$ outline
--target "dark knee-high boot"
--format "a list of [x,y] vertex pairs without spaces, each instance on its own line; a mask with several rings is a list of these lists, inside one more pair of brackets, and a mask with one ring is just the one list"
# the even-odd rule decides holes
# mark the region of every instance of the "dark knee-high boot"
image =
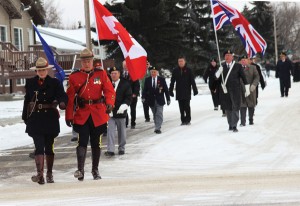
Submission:
[[47,169],[46,179],[47,183],[54,183],[54,181],[52,171],[54,159],[54,154],[52,155],[46,155],[46,159]]
[[101,178],[101,177],[99,173],[98,168],[100,157],[101,151],[102,150],[98,147],[94,148],[91,148],[92,156],[92,172],[91,172],[93,176],[94,180],[102,179]]
[[35,155],[36,169],[37,167],[37,174],[31,177],[32,181],[35,182],[40,183],[38,184],[43,184],[45,183],[43,174],[44,172],[44,155]]
[[85,147],[79,146],[76,148],[77,158],[78,170],[75,171],[74,176],[75,178],[79,178],[77,179],[81,181],[84,179],[84,167],[86,156],[87,148]]

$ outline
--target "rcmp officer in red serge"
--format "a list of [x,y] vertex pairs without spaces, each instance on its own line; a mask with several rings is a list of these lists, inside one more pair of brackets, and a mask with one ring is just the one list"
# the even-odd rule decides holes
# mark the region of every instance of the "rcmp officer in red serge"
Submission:
[[44,184],[44,154],[46,158],[47,170],[46,179],[47,183],[54,183],[52,172],[54,157],[54,138],[57,137],[60,131],[59,118],[59,113],[56,107],[58,104],[60,109],[65,109],[67,104],[68,98],[61,83],[58,79],[50,77],[48,74],[48,69],[52,69],[53,65],[49,65],[46,59],[40,57],[37,61],[35,67],[30,68],[30,70],[35,70],[37,74],[36,76],[26,81],[25,87],[26,91],[23,110],[22,117],[26,125],[26,133],[33,138],[35,148],[35,160],[37,172],[37,175],[32,176],[32,181],[40,184]]
[[[92,157],[92,173],[94,180],[101,179],[98,170],[98,166],[101,152],[100,147],[100,137],[106,129],[109,117],[108,115],[113,109],[115,101],[115,92],[111,82],[108,77],[106,71],[94,68],[93,65],[93,54],[89,49],[84,49],[80,54],[82,69],[71,74],[69,78],[69,83],[67,91],[69,99],[66,111],[66,123],[69,127],[73,125],[74,130],[79,134],[78,145],[76,149],[78,169],[74,174],[74,177],[82,181],[84,178],[84,167],[88,143],[90,138]],[[75,112],[74,109],[74,102],[75,106]]]

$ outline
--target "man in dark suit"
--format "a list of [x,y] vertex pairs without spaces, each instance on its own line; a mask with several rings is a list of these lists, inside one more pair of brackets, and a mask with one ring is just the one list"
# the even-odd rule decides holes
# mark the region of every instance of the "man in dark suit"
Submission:
[[275,77],[280,79],[280,87],[281,97],[288,97],[289,92],[289,88],[291,88],[291,77],[293,70],[291,61],[288,59],[287,59],[285,51],[280,54],[280,61],[279,59],[276,66],[276,70]]
[[151,76],[145,79],[144,88],[142,95],[142,100],[143,102],[147,102],[151,109],[153,114],[155,126],[155,128],[154,132],[158,134],[162,133],[161,132],[161,126],[163,122],[163,108],[166,102],[165,101],[165,96],[167,100],[167,105],[171,104],[170,103],[170,97],[167,85],[165,79],[165,78],[158,76],[158,71],[156,67],[150,66],[149,71],[150,69]]
[[120,78],[120,72],[115,66],[110,70],[113,87],[116,93],[115,107],[110,115],[111,116],[108,122],[107,137],[107,150],[105,153],[105,155],[110,157],[115,155],[114,151],[115,149],[115,141],[114,143],[116,127],[118,132],[118,155],[125,155],[126,133],[125,121],[127,114],[127,110],[131,102],[132,97],[132,93],[131,88],[129,82],[124,79]]
[[[130,106],[131,124],[131,129],[135,129],[136,123],[136,110],[137,102],[140,90],[140,85],[139,80],[133,81],[131,80],[130,75],[127,68],[126,62],[124,59],[123,64],[123,78],[129,81],[132,91],[132,100]],[[128,116],[127,114],[126,121],[126,128],[128,125]]]
[[241,81],[243,81],[245,88],[245,97],[250,96],[250,84],[248,84],[246,77],[243,70],[242,65],[233,61],[233,53],[230,49],[224,52],[225,63],[221,65],[216,73],[216,78],[221,78],[222,83],[221,84],[222,89],[221,89],[220,93],[221,107],[225,109],[227,115],[227,119],[229,126],[229,130],[234,132],[238,132],[237,125],[239,118],[239,112],[241,105]]
[[191,69],[186,66],[186,61],[185,57],[181,56],[178,59],[178,67],[173,70],[171,80],[170,86],[169,90],[170,96],[174,97],[173,89],[174,91],[174,85],[176,82],[176,100],[178,100],[180,112],[181,114],[181,125],[190,125],[191,117],[190,101],[191,99],[191,89],[192,87],[193,91],[195,97],[198,93],[197,87],[195,81],[194,76]]

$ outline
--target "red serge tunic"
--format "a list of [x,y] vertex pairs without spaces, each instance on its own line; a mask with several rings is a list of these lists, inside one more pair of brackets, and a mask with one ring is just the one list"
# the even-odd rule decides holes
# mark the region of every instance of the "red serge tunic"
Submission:
[[[67,94],[69,99],[68,104],[66,110],[66,120],[73,120],[74,124],[83,125],[91,114],[95,127],[99,126],[107,122],[109,118],[108,114],[106,114],[106,105],[109,104],[114,106],[115,102],[115,92],[111,82],[108,77],[106,71],[102,70],[95,69],[88,73],[82,70],[72,73],[69,77],[69,81],[68,85]],[[74,108],[74,102],[75,94],[79,91],[78,96],[86,101],[95,101],[99,100],[104,96],[106,101],[102,103],[95,103],[91,104],[87,103],[82,107],[78,107]]]

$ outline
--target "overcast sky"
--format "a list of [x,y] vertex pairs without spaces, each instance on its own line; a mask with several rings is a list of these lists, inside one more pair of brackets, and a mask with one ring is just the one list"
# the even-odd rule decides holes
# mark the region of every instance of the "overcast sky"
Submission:
[[[81,21],[83,25],[85,24],[84,15],[84,0],[44,0],[44,2],[50,1],[54,1],[57,6],[58,4],[59,11],[61,11],[63,24],[64,27],[73,25],[79,21]],[[244,6],[247,1],[243,0],[238,0],[240,1],[234,0],[225,0],[228,4],[234,7],[240,11],[242,11],[242,10]],[[94,22],[94,16],[92,11],[91,14],[91,22]],[[90,11],[92,8],[92,0],[90,0]],[[106,0],[100,0],[103,4]]]

